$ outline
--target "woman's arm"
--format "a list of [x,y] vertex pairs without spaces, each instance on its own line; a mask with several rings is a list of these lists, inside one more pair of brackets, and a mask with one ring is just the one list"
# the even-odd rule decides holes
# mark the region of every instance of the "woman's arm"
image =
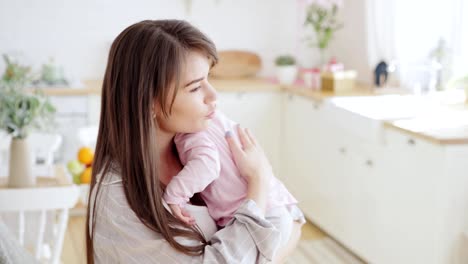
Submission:
[[[211,239],[211,245],[206,246],[203,254],[199,256],[190,256],[176,250],[159,234],[151,230],[141,222],[127,204],[121,186],[107,186],[102,189],[102,194],[107,194],[103,200],[107,200],[101,210],[96,211],[97,220],[94,239],[95,263],[210,263],[263,263],[271,261],[279,245],[280,235],[278,231],[269,221],[265,220],[262,211],[253,200],[246,200],[234,215],[233,219],[221,230],[215,233]],[[179,242],[188,245],[196,245],[197,241],[180,239]]]
[[[97,210],[96,226],[94,240],[95,259],[96,263],[231,263],[263,263],[271,261],[280,243],[280,235],[278,230],[268,221],[264,217],[269,178],[271,174],[271,167],[265,155],[251,135],[239,127],[239,134],[240,144],[227,134],[227,139],[231,148],[236,163],[242,175],[247,178],[248,186],[248,198],[236,212],[233,219],[221,230],[215,233],[210,241],[211,245],[206,246],[204,253],[200,256],[189,256],[176,250],[159,234],[152,231],[139,220],[126,201],[122,186],[108,186],[102,190],[99,196],[101,210]],[[200,242],[180,239],[180,242],[189,245],[193,245]]]

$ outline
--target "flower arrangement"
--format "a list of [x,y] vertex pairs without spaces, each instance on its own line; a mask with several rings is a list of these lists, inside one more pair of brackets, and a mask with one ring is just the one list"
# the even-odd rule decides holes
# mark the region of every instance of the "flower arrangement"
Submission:
[[304,25],[307,28],[311,28],[314,32],[315,38],[308,39],[310,45],[319,49],[323,60],[323,52],[328,46],[336,31],[342,28],[342,23],[338,21],[338,11],[342,6],[342,0],[305,0],[306,8],[306,15]]

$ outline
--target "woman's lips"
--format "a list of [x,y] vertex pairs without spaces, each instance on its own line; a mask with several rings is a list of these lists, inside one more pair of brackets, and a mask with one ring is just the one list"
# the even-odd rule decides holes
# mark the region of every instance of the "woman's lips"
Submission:
[[206,118],[211,119],[214,117],[215,113],[215,111],[213,111],[209,113],[206,117]]

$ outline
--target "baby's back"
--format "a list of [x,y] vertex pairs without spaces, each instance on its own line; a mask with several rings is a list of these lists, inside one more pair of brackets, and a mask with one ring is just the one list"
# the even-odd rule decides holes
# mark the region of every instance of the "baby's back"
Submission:
[[188,146],[193,146],[193,143],[187,144],[183,143],[197,141],[197,144],[204,144],[214,146],[218,155],[220,170],[218,178],[206,187],[201,194],[208,207],[213,218],[218,221],[218,224],[223,225],[231,218],[225,216],[231,216],[246,198],[247,184],[245,180],[241,175],[234,161],[228,144],[225,138],[225,133],[230,130],[235,138],[237,135],[237,131],[235,127],[236,123],[229,119],[221,112],[217,111],[211,123],[207,129],[201,132],[186,134],[178,134],[175,139],[181,162],[185,166],[188,161],[188,155],[186,155]]

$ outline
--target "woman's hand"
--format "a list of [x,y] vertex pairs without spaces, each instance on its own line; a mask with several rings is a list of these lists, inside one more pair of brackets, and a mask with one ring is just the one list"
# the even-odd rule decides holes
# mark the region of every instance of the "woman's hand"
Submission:
[[271,166],[264,152],[248,129],[242,129],[239,124],[237,127],[240,143],[233,137],[229,130],[226,134],[226,139],[229,145],[234,158],[234,160],[242,176],[245,177],[248,183],[248,189],[247,198],[254,200],[260,208],[264,211],[266,207],[266,201],[270,178],[273,175]]

